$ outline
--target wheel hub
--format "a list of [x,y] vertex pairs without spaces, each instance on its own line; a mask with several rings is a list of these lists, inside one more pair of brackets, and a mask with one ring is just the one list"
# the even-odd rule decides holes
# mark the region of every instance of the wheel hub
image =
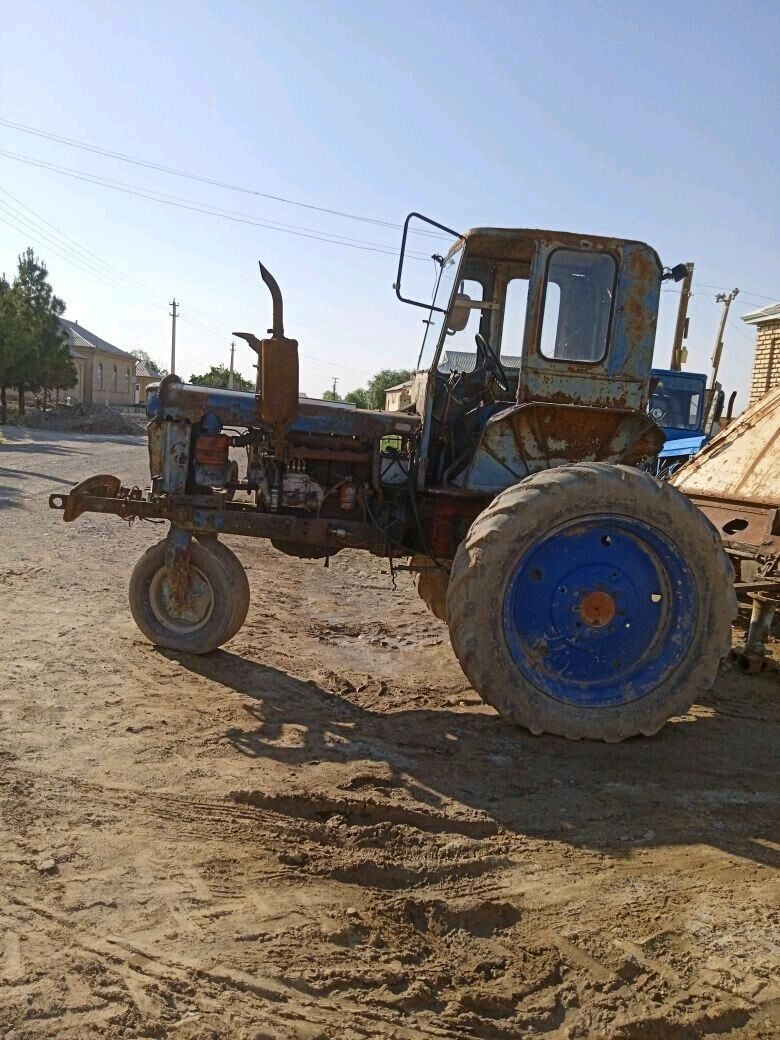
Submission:
[[198,568],[190,565],[185,596],[181,602],[177,602],[172,590],[164,566],[156,573],[150,585],[149,596],[152,611],[160,622],[170,628],[182,633],[193,632],[202,627],[211,616],[214,605],[213,591],[210,582]]
[[503,615],[506,643],[519,670],[541,690],[553,698],[580,706],[604,707],[638,700],[657,686],[672,671],[687,652],[696,621],[697,596],[694,578],[681,552],[662,532],[635,517],[595,516],[566,523],[539,540],[516,564],[504,594]]
[[612,623],[617,610],[615,599],[608,593],[600,590],[595,590],[586,594],[581,600],[579,606],[579,612],[582,619],[589,628],[601,628]]

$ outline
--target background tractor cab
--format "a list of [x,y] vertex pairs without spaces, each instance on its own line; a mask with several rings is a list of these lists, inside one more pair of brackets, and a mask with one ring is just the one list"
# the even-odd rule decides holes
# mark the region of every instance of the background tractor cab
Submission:
[[532,473],[564,463],[594,460],[633,463],[657,453],[664,437],[647,412],[652,357],[663,268],[654,249],[640,242],[551,231],[478,228],[458,237],[447,255],[433,257],[440,267],[432,302],[406,298],[402,284],[405,250],[410,221],[416,218],[446,233],[448,229],[413,213],[405,225],[396,289],[400,300],[429,310],[429,324],[442,315],[430,370],[418,377],[417,408],[424,426],[417,477],[418,487],[440,487],[472,493],[495,494]]
[[[653,469],[658,476],[668,477],[681,465],[696,454],[708,440],[712,432],[708,419],[707,377],[703,374],[661,369],[652,369],[652,387],[649,405],[649,414],[661,428],[666,439],[656,458]],[[717,398],[714,404],[717,419],[718,405],[722,406],[722,391],[716,387]]]

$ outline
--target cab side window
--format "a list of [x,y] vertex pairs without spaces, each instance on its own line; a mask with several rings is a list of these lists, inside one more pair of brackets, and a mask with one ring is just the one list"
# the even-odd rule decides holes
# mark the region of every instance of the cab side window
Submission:
[[545,358],[593,363],[601,361],[606,355],[617,273],[617,261],[609,254],[563,249],[556,249],[549,255],[539,350]]

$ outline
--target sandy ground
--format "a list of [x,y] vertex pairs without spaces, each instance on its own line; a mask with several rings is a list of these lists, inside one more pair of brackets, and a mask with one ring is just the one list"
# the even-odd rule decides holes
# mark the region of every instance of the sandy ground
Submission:
[[653,738],[606,746],[532,737],[505,724],[470,691],[451,654],[445,628],[426,613],[404,573],[393,590],[386,563],[353,552],[322,563],[287,559],[261,543],[233,541],[248,570],[254,596],[246,626],[225,649],[200,659],[156,652],[136,631],[126,604],[127,577],[138,556],[166,529],[87,515],[70,526],[47,507],[46,496],[98,471],[145,482],[144,441],[14,430],[0,453],[0,1038],[170,1037],[182,1040],[307,1038],[613,1038],[621,1040],[780,1036],[777,732],[779,676],[746,677],[725,666],[713,695]]

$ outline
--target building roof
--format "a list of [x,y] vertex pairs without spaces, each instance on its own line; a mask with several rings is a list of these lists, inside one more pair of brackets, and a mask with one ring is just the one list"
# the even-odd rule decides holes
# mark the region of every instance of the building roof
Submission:
[[71,347],[88,348],[97,350],[114,355],[120,358],[135,361],[131,354],[104,340],[77,323],[68,319],[60,318],[60,324],[68,336]]
[[412,379],[410,379],[403,382],[385,389],[384,393],[392,392],[396,392],[411,387],[412,383]]
[[[477,357],[476,352],[454,351],[446,350],[443,354],[438,367],[439,372],[450,373],[456,372],[467,373],[475,370]],[[522,359],[518,356],[505,355],[501,354],[500,360],[505,369],[520,369]]]
[[743,321],[750,324],[760,324],[769,321],[780,321],[780,302],[767,307],[751,312],[742,316]]
[[71,346],[73,348],[90,348],[92,345],[77,333],[73,331],[70,336]]
[[143,378],[162,379],[162,373],[155,369],[145,364],[141,361],[136,361],[136,377]]

